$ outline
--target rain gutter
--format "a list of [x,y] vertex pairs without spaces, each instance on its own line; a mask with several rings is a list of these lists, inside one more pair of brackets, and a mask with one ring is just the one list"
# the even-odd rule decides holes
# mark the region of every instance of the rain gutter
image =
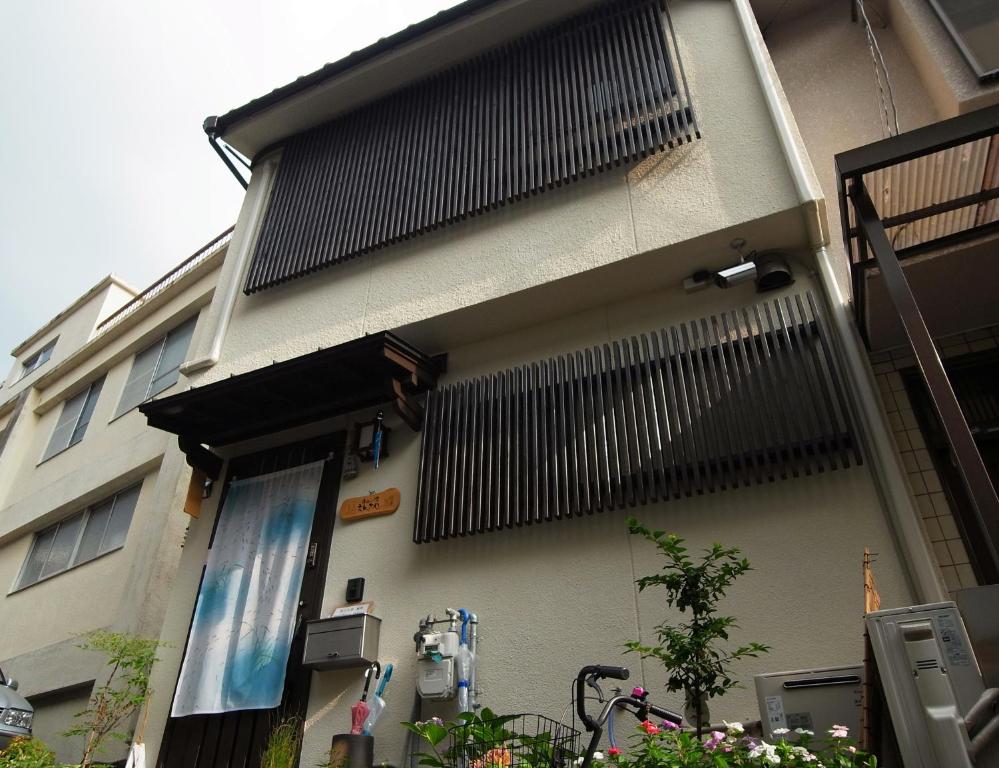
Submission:
[[859,410],[860,432],[865,443],[875,481],[902,551],[909,581],[917,601],[929,603],[948,599],[948,595],[923,533],[919,514],[915,507],[882,405],[867,353],[853,320],[847,299],[843,295],[836,278],[833,260],[828,250],[829,239],[825,216],[825,198],[810,164],[799,145],[799,136],[767,49],[748,0],[732,0],[744,39],[804,215],[809,238],[836,331],[834,335],[839,359],[848,372],[847,381],[855,407]]

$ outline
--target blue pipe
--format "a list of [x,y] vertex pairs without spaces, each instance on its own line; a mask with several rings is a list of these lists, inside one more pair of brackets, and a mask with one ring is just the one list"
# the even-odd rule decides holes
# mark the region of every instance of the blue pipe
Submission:
[[467,637],[467,629],[470,618],[470,613],[467,609],[461,608],[457,610],[461,620],[460,645],[464,646],[468,644]]

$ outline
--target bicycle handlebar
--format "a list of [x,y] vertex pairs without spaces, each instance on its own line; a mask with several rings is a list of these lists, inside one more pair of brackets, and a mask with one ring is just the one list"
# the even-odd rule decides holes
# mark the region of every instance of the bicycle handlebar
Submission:
[[585,686],[587,679],[596,680],[602,678],[610,678],[622,680],[627,680],[631,674],[627,668],[614,666],[589,665],[582,668],[576,677],[576,691],[577,714],[588,731],[592,731],[597,725],[596,721],[586,712],[585,703]]

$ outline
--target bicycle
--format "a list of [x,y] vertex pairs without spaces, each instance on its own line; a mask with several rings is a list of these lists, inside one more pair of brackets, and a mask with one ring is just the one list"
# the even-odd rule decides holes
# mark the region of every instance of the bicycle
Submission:
[[[608,735],[614,744],[613,717],[617,709],[630,710],[639,721],[649,720],[650,715],[672,723],[679,727],[683,722],[682,716],[670,710],[656,706],[648,702],[648,692],[641,688],[635,688],[630,695],[618,694],[605,701],[603,692],[599,685],[598,680],[607,678],[626,681],[630,676],[629,670],[624,667],[596,665],[582,667],[576,678],[574,694],[577,714],[587,732],[592,734],[585,754],[578,768],[591,768],[594,753],[603,735],[605,726],[609,724]],[[596,691],[598,701],[604,705],[599,715],[595,718],[586,711],[586,686]]]

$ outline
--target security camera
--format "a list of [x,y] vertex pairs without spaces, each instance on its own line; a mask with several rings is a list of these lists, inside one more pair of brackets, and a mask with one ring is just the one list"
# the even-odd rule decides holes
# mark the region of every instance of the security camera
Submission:
[[729,288],[742,283],[755,280],[756,276],[756,264],[752,261],[746,261],[718,271],[715,275],[715,284],[722,288]]

